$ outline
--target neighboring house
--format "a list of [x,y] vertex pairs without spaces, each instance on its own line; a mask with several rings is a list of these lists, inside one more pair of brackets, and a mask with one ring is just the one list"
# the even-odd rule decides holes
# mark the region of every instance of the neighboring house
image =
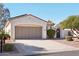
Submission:
[[[5,30],[5,32],[9,33],[11,37],[11,39],[46,39],[47,37],[47,32],[48,26],[47,25],[47,21],[46,21],[42,19],[40,19],[40,18],[30,14],[26,14],[22,15],[10,18],[9,21],[6,22],[4,30]],[[49,27],[50,27],[50,26],[49,25]]]

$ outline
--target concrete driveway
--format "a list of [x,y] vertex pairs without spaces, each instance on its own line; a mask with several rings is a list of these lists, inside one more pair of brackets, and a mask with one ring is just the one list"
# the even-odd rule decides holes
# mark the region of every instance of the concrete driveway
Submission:
[[68,51],[79,50],[79,48],[74,47],[70,46],[60,43],[57,42],[53,40],[31,40],[27,39],[29,40],[17,40],[15,41],[15,45],[19,51],[22,55],[30,55],[44,53],[53,53],[57,52]]

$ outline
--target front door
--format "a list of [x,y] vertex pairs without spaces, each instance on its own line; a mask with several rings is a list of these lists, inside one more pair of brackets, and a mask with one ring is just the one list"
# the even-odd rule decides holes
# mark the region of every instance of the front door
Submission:
[[56,31],[57,35],[56,33],[56,38],[60,38],[60,29],[57,29]]

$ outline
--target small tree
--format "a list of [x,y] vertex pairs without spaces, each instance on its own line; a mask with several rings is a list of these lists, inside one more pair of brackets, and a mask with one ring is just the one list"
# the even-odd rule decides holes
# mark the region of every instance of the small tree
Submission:
[[55,32],[55,30],[51,29],[47,30],[48,39],[49,38],[54,38]]

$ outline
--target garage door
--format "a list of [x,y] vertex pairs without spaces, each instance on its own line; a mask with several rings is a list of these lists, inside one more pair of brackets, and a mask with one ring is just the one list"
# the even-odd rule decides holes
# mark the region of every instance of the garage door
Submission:
[[38,39],[42,38],[42,27],[15,27],[15,38],[18,39]]

